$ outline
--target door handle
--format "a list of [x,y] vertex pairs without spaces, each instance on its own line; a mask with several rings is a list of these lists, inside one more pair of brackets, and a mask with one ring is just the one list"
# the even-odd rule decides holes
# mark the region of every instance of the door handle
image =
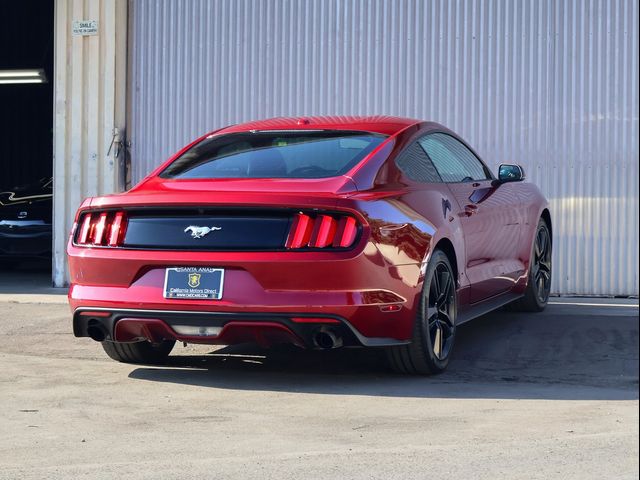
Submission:
[[468,204],[464,206],[464,212],[466,216],[471,216],[477,213],[479,208],[478,207],[477,205],[469,204]]

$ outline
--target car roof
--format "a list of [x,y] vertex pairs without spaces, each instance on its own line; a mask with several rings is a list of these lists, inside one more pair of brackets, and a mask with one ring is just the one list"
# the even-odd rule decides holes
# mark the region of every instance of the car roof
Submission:
[[321,116],[299,117],[281,117],[249,122],[230,126],[217,131],[216,134],[234,133],[258,130],[339,130],[364,131],[387,135],[393,135],[410,126],[422,123],[422,121],[408,118],[382,115],[378,116]]

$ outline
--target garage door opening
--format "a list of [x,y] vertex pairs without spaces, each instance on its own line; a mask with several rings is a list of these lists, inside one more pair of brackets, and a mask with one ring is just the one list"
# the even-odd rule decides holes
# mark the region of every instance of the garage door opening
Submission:
[[17,271],[39,272],[48,276],[51,268],[53,168],[52,139],[53,117],[53,52],[54,30],[54,1],[22,0],[18,2],[2,2],[0,9],[0,43],[2,50],[0,57],[0,154],[0,272]]

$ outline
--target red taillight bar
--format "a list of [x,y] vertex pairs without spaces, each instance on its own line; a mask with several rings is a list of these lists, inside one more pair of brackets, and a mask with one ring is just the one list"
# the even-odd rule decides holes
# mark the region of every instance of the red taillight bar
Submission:
[[354,241],[356,237],[357,233],[357,225],[355,219],[352,217],[343,217],[339,222],[337,231],[333,241],[333,247],[347,247],[351,245]]
[[358,226],[355,218],[348,216],[329,214],[321,214],[314,218],[309,215],[303,213],[299,213],[294,217],[287,240],[285,245],[287,249],[298,249],[307,247],[314,248],[324,248],[328,247],[339,248],[346,248],[352,246],[356,238],[358,230]]
[[315,248],[324,248],[332,243],[336,229],[336,220],[328,215],[319,215],[314,222],[314,228],[309,242],[309,246]]
[[83,246],[103,246],[116,247],[121,245],[124,239],[124,233],[126,229],[126,217],[124,212],[97,212],[93,213],[86,213],[81,217],[80,222],[81,226],[75,240],[75,244]]
[[98,219],[93,230],[93,236],[92,240],[94,245],[101,245],[103,241],[105,229],[106,229],[107,214],[108,213],[104,212],[99,214]]
[[108,245],[112,247],[118,246],[123,236],[122,234],[124,230],[124,212],[117,212],[115,215],[110,227],[110,231],[108,239]]
[[286,247],[292,249],[301,248],[307,246],[310,239],[313,228],[313,220],[307,215],[301,213],[295,216],[285,245]]
[[86,244],[90,237],[89,235],[91,227],[91,214],[86,214],[83,219],[76,243],[82,244]]

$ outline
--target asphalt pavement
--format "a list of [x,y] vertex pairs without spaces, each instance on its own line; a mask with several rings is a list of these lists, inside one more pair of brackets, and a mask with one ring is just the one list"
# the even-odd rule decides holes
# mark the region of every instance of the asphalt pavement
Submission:
[[326,352],[307,352],[285,347],[268,351],[247,345],[222,348],[177,345],[167,366],[155,367],[120,364],[108,359],[97,342],[72,337],[69,310],[62,290],[49,288],[44,279],[18,273],[0,277],[0,479],[225,478],[252,479],[348,478],[361,479],[589,479],[638,478],[638,300],[554,298],[544,314],[493,313],[461,327],[450,368],[445,374],[430,378],[399,376],[388,371],[380,350],[343,349]]

